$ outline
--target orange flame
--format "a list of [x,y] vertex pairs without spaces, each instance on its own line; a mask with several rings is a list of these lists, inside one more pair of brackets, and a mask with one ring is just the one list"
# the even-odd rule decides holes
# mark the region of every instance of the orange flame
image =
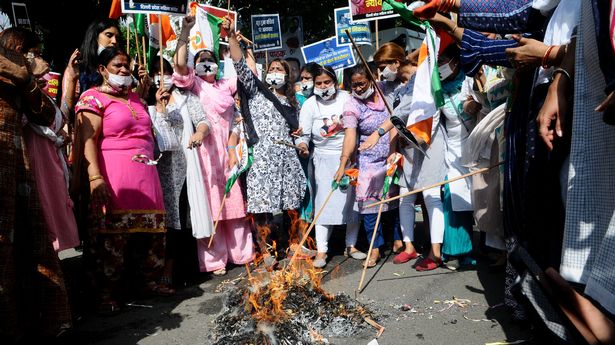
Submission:
[[[275,271],[257,269],[247,277],[250,285],[247,298],[246,311],[251,313],[255,320],[260,321],[274,322],[287,319],[293,316],[293,311],[284,309],[284,303],[292,287],[301,286],[316,290],[332,300],[333,296],[322,291],[321,287],[322,271],[314,268],[311,260],[307,258],[306,260],[296,260],[284,269]],[[300,218],[298,212],[289,212],[291,223],[289,234],[291,247],[295,245],[294,250],[300,250],[298,245],[309,225]],[[270,233],[270,229],[264,226],[257,226],[258,233],[264,241]],[[309,248],[315,248],[313,239],[309,238],[305,245]],[[258,257],[255,262],[257,267],[262,258]],[[275,251],[275,241],[273,245]]]

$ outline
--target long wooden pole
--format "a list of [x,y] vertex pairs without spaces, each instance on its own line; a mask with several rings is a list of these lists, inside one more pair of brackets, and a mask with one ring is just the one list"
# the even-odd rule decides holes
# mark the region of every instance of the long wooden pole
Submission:
[[161,83],[164,79],[164,66],[163,62],[164,62],[163,54],[163,50],[162,35],[163,37],[162,30],[162,15],[159,14],[158,17],[159,23],[158,28],[159,40],[160,68],[160,77]]
[[376,20],[375,23],[375,38],[376,50],[378,50],[380,46],[379,43],[379,20]]
[[362,287],[365,277],[368,266],[371,260],[371,257],[374,243],[379,225],[384,204],[380,204],[380,205],[376,221],[371,240],[368,253],[364,265],[362,272],[361,279],[360,279],[357,291],[361,294]]
[[353,37],[349,30],[346,29],[345,32],[349,38],[353,46],[357,52],[362,62],[366,68],[368,74],[370,78],[373,82],[373,85],[382,99],[389,113],[389,115],[393,115],[393,109],[385,97],[383,92],[378,84],[377,80],[378,81],[372,72],[366,60],[361,51],[356,44]]
[[147,60],[145,36],[142,36],[142,49],[143,63],[143,67],[144,65],[147,71]]
[[313,227],[315,226],[316,222],[327,205],[336,188],[332,188],[318,212],[316,214],[312,222],[306,231],[303,237],[297,247],[298,249],[294,251],[293,256],[292,256],[288,266],[291,266],[292,264],[295,260],[298,253],[309,236],[310,233]]
[[366,206],[366,208],[369,208],[384,204],[404,197],[422,192],[429,189],[438,187],[447,184],[451,183],[464,178],[479,174],[484,173],[505,163],[502,160],[501,162],[486,168],[481,169],[453,178],[449,180],[443,181],[421,188],[387,199],[382,200],[380,201]]
[[221,214],[225,204],[226,199],[228,194],[226,193],[225,193],[222,200],[216,219],[213,230],[212,234],[208,243],[208,248],[211,247],[214,237],[215,236],[217,227],[220,220]]
[[[385,97],[383,92],[378,83],[376,78],[373,73],[361,51],[358,47],[352,35],[348,29],[344,30],[350,40],[352,45],[357,52],[370,78],[373,82],[373,86],[374,86],[386,107],[388,111],[390,116],[393,116],[393,109]],[[425,155],[426,155],[425,151],[418,145],[417,139],[413,137],[414,141],[410,141],[411,146],[418,150]]]
[[130,25],[127,19],[126,24],[127,22],[126,31],[126,55],[127,53],[129,57],[130,55]]
[[135,29],[135,46],[137,53],[137,64],[141,64],[141,50],[139,44],[138,30],[137,32]]

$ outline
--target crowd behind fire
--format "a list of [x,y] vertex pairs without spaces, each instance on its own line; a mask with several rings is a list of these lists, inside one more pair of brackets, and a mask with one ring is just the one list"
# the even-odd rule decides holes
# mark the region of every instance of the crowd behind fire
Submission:
[[[540,270],[574,284],[592,334],[603,344],[615,342],[615,272],[611,260],[615,251],[614,199],[615,143],[615,2],[594,0],[432,0],[414,10],[414,16],[428,20],[441,37],[437,62],[444,103],[431,119],[403,130],[390,121],[391,115],[408,122],[421,54],[391,42],[380,45],[368,66],[360,63],[342,73],[313,63],[297,66],[282,59],[271,60],[259,77],[250,41],[234,30],[228,17],[220,27],[229,36],[229,45],[217,51],[204,50],[191,57],[187,48],[195,17],[185,16],[172,62],[155,58],[148,68],[127,56],[117,20],[96,20],[89,26],[81,47],[73,52],[63,75],[61,99],[57,102],[40,89],[50,65],[41,58],[42,41],[31,30],[10,27],[0,34],[0,342],[11,345],[34,336],[55,337],[73,326],[73,317],[57,252],[81,247],[92,310],[103,315],[120,313],[128,296],[171,295],[189,279],[191,265],[221,277],[230,265],[245,265],[260,257],[262,266],[275,270],[281,259],[296,252],[322,269],[330,259],[329,241],[333,231],[345,232],[345,255],[375,268],[386,249],[394,252],[393,264],[412,265],[417,271],[476,266],[473,230],[480,230],[494,267],[505,269],[505,304],[517,321],[535,312],[517,291]],[[300,218],[308,225],[322,208],[314,228],[315,248],[289,244],[289,227]],[[431,243],[422,254],[414,248],[415,215],[422,210]],[[406,193],[482,169],[487,171],[414,194]],[[387,172],[398,166],[398,178],[389,185]],[[354,247],[360,235],[374,248]],[[375,207],[372,203],[399,195],[405,196]],[[420,148],[407,142],[408,132],[418,139]],[[227,184],[229,178],[239,175],[238,182]],[[376,227],[379,211],[385,221]]]

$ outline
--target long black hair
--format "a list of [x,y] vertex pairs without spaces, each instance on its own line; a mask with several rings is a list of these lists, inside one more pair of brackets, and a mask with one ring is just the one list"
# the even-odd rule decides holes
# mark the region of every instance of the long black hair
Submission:
[[[87,89],[93,85],[100,85],[102,79],[99,80],[99,75],[97,71],[98,65],[98,37],[100,33],[109,28],[114,27],[121,33],[117,20],[104,18],[96,20],[91,23],[86,31],[84,39],[80,48],[81,59],[80,70],[80,81],[82,91]],[[118,36],[118,47],[120,44]]]

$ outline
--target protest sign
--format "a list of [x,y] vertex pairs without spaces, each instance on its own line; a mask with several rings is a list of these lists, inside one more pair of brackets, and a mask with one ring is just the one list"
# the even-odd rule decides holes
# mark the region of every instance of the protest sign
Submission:
[[[234,26],[234,30],[237,31],[237,12],[233,11],[228,11],[228,9],[225,9],[207,5],[201,6],[210,14],[222,19],[228,16],[233,20]],[[220,32],[220,44],[228,45],[228,39],[226,31],[222,30]]]
[[263,14],[261,15],[251,15],[252,36],[252,40],[254,44],[254,52],[272,49],[282,49],[282,39],[279,14]]
[[[348,0],[353,22],[362,21],[369,21],[390,18],[397,17],[398,15],[394,13],[393,9],[386,11],[382,11],[382,6],[383,0]],[[395,0],[406,4],[411,3],[411,0]]]
[[186,14],[188,10],[188,0],[160,0],[156,1],[136,0],[122,0],[121,5],[121,9],[122,13],[137,13],[160,14]]
[[[297,59],[300,64],[302,59],[303,59],[300,48],[304,42],[302,16],[291,16],[289,17],[284,17],[280,18],[281,22],[283,48],[279,49],[268,50],[267,52],[270,60],[277,58],[287,59],[292,58]],[[259,60],[265,61],[265,52],[263,51],[254,54],[256,59]]]
[[344,30],[349,30],[351,33],[357,45],[367,44],[371,44],[371,35],[369,23],[351,23],[350,7],[344,7],[342,8],[338,8],[334,10],[335,25],[336,31],[336,40],[337,46],[351,45],[351,43]]
[[46,82],[43,88],[42,87],[42,91],[46,92],[52,99],[56,100],[58,93],[60,78],[61,74],[54,72],[50,71],[42,77]]
[[27,8],[25,3],[12,3],[13,15],[14,23],[16,27],[21,27],[26,28],[31,30],[31,23],[28,15]]
[[355,65],[356,61],[351,47],[347,46],[336,46],[336,37],[330,37],[330,38],[302,47],[303,56],[306,63],[314,62],[324,66],[326,65],[330,66],[335,70],[351,67]]

